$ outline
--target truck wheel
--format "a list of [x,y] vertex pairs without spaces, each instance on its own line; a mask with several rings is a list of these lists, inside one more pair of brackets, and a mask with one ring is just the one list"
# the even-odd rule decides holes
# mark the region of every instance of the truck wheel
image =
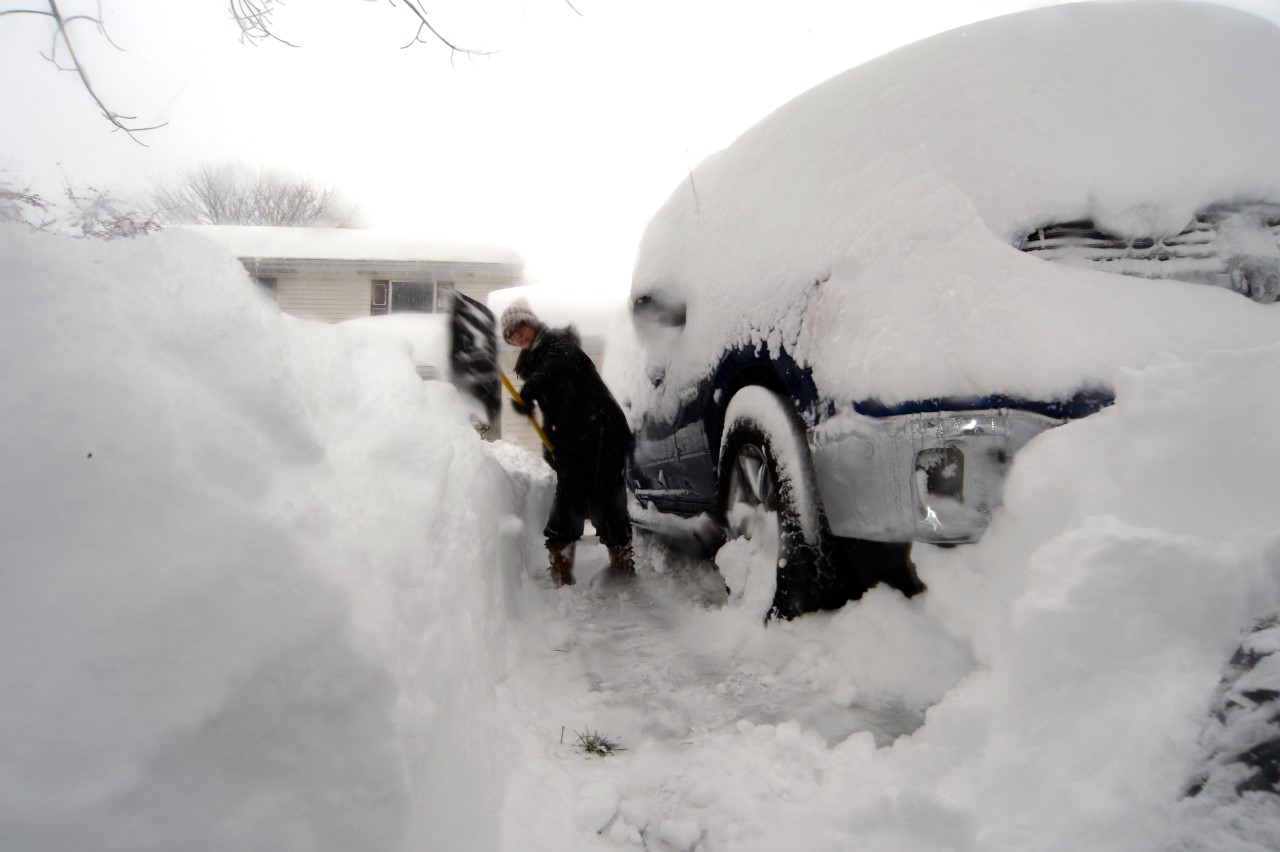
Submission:
[[[776,572],[776,586],[767,617],[778,616],[788,619],[824,606],[819,584],[821,528],[807,452],[798,427],[781,399],[763,388],[747,387],[734,396],[727,412],[718,469],[718,505],[728,544],[743,539],[768,547]],[[725,576],[731,593],[742,594],[729,576]]]
[[1220,804],[1242,796],[1280,796],[1280,693],[1280,613],[1273,613],[1255,621],[1246,631],[1239,646],[1226,666],[1212,705],[1212,713],[1202,740],[1207,748],[1202,770],[1188,790],[1189,797],[1200,796]]
[[912,544],[908,543],[886,543],[855,539],[831,538],[828,551],[832,564],[833,594],[847,600],[858,599],[868,588],[883,582],[909,598],[926,590],[918,575],[911,557]]

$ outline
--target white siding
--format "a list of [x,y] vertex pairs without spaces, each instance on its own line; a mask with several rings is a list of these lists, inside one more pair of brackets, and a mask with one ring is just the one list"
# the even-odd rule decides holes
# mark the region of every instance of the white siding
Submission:
[[[373,276],[354,277],[337,275],[280,273],[274,276],[276,300],[281,310],[299,318],[333,323],[370,315]],[[460,276],[452,280],[457,291],[485,304],[491,292],[512,285],[513,276],[501,277]],[[380,280],[414,280],[383,275]],[[442,276],[441,281],[451,280]]]
[[276,301],[281,310],[299,318],[333,323],[370,315],[371,279],[316,275],[312,276],[280,275],[276,279]]

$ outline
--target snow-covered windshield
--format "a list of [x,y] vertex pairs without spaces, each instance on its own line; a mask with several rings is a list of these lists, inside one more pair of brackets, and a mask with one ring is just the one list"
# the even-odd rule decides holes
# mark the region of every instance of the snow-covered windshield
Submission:
[[695,168],[651,221],[640,246],[631,293],[687,305],[687,322],[677,335],[661,329],[658,341],[621,380],[631,401],[649,409],[708,373],[721,351],[735,345],[784,346],[812,369],[821,389],[836,398],[892,401],[963,394],[1061,398],[1090,385],[1112,385],[1117,367],[1145,365],[1163,352],[1182,357],[1280,339],[1280,313],[1218,288],[1117,276],[1045,262],[1016,250],[1019,240],[1045,223],[1087,220],[1120,237],[1180,232],[1202,208],[1221,202],[1280,200],[1280,96],[1280,30],[1264,20],[1230,9],[1187,3],[1137,2],[1121,4],[1075,4],[1007,16],[938,35],[846,72],[792,100]]

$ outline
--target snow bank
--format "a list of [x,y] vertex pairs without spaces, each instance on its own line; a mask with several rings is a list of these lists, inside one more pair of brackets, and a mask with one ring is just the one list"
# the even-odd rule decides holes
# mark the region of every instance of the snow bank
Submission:
[[[641,242],[631,296],[660,292],[688,303],[688,322],[672,349],[649,347],[659,365],[622,357],[624,395],[640,406],[674,406],[680,390],[708,373],[725,345],[787,347],[834,399],[897,401],[938,396],[1001,393],[1037,398],[1070,396],[1083,386],[1109,384],[1120,367],[1141,367],[1165,351],[1189,358],[1219,347],[1244,349],[1280,339],[1280,313],[1211,287],[1129,278],[1046,263],[1011,247],[1035,227],[1087,217],[1120,235],[1178,233],[1205,204],[1280,198],[1280,105],[1272,81],[1280,77],[1280,29],[1256,16],[1205,4],[1172,2],[1077,3],[1002,17],[934,36],[851,70],[789,102],[697,167],[653,218]],[[646,371],[668,369],[665,385],[653,391]]]
[[[1229,659],[1255,618],[1280,610],[1280,537],[1274,517],[1280,466],[1272,425],[1280,417],[1280,344],[1243,352],[1223,351],[1121,373],[1115,406],[1039,436],[1014,462],[1004,505],[981,543],[952,549],[917,546],[914,555],[929,591],[909,600],[881,586],[839,611],[763,626],[748,606],[719,609],[674,602],[652,626],[659,640],[596,605],[582,627],[622,633],[635,656],[607,656],[596,646],[581,655],[590,668],[580,695],[558,681],[546,697],[563,721],[585,720],[618,739],[628,751],[600,762],[541,745],[516,775],[501,848],[516,850],[659,848],[716,850],[869,849],[909,852],[1118,852],[1272,850],[1280,840],[1280,799],[1267,791],[1237,795],[1230,775],[1192,799],[1186,796],[1224,740],[1210,713]],[[596,697],[611,678],[636,685],[634,691]],[[663,581],[679,572],[660,559]],[[575,807],[591,813],[591,821],[574,821]]]
[[[1239,798],[1228,788],[1214,801],[1182,798],[1200,770],[1214,689],[1243,631],[1255,618],[1280,608],[1280,538],[1274,519],[1280,462],[1269,426],[1280,414],[1274,376],[1280,368],[1280,345],[1243,353],[1222,352],[1123,374],[1116,406],[1097,416],[1045,433],[1014,464],[1004,507],[982,542],[959,549],[917,548],[915,557],[929,592],[909,602],[885,591],[846,607],[812,638],[824,649],[806,667],[831,681],[842,671],[858,689],[927,700],[929,685],[943,688],[918,732],[876,751],[858,734],[824,755],[814,751],[822,771],[805,795],[815,803],[807,818],[822,826],[811,847],[849,844],[887,849],[1061,850],[1264,849],[1280,834],[1280,801],[1265,793]],[[799,818],[779,803],[758,843],[733,834],[725,848],[774,849]],[[930,635],[940,628],[975,654],[969,661]]]
[[492,693],[504,666],[510,573],[492,518],[520,517],[511,483],[471,429],[452,387],[418,380],[403,345],[286,318],[258,294],[233,256],[188,233],[101,244],[1,228],[0,355],[5,390],[0,400],[0,648],[6,699],[0,710],[0,847],[30,849],[201,849],[324,850],[485,847],[502,786],[504,733]]
[[338,323],[340,327],[362,333],[383,335],[401,340],[408,345],[412,359],[420,374],[426,377],[447,380],[451,378],[450,347],[450,314],[397,313],[380,316],[362,317]]
[[[1280,415],[1280,401],[1269,391],[1280,364],[1280,345],[1247,352],[1218,352],[1188,363],[1170,359],[1146,371],[1123,373],[1115,408],[1041,436],[1017,459],[1006,495],[1006,509],[979,545],[948,552],[927,549],[917,555],[931,613],[974,644],[983,672],[932,711],[912,750],[943,747],[960,757],[944,789],[972,805],[982,825],[977,849],[1166,849],[1179,836],[1193,848],[1215,848],[1216,827],[1182,819],[1166,836],[1168,821],[1189,804],[1179,802],[1194,774],[1213,690],[1242,632],[1254,618],[1280,607],[1280,538],[1275,525],[1275,486],[1280,466],[1267,425]],[[981,709],[985,717],[980,737],[949,738]],[[1255,826],[1280,827],[1280,802],[1272,802]]]

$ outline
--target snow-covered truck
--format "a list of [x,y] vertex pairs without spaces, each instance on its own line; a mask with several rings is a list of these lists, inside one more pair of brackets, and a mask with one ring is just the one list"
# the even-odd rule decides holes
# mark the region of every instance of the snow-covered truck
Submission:
[[[853,68],[787,103],[695,168],[652,219],[639,246],[631,296],[637,347],[620,382],[637,439],[627,472],[639,525],[712,551],[728,538],[777,536],[776,612],[786,616],[838,604],[883,579],[910,593],[919,587],[908,556],[911,543],[960,544],[980,537],[1000,504],[1006,473],[1020,449],[1046,429],[1096,413],[1111,402],[1116,372],[1164,357],[1189,358],[1213,349],[1248,347],[1275,340],[1274,303],[1280,288],[1280,111],[1280,29],[1243,12],[1193,3],[1139,2],[1122,4],[1074,4],[1006,16],[936,36]],[[1199,320],[1228,299],[1231,326]]]

